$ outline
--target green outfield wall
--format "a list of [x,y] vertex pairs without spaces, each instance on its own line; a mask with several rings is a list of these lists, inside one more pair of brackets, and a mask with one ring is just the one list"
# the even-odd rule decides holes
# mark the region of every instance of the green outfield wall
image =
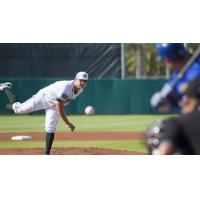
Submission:
[[[123,80],[119,79],[103,79],[99,80],[93,79],[89,81],[87,86],[84,92],[78,97],[76,101],[71,102],[65,109],[68,114],[84,114],[84,109],[87,105],[91,105],[95,107],[97,114],[154,114],[157,112],[150,107],[149,101],[152,94],[156,91],[160,90],[166,80],[164,79],[145,79],[141,80],[131,79],[127,79]],[[1,82],[9,81],[13,83],[13,90],[17,95],[22,102],[28,99],[40,89],[56,81],[64,79],[58,78],[36,78],[32,79],[30,78],[26,79],[16,78],[1,78]],[[6,95],[2,92],[0,92],[0,114],[13,114],[12,110],[9,109],[10,105],[8,104]],[[39,112],[35,112],[35,114],[44,113],[44,110]]]

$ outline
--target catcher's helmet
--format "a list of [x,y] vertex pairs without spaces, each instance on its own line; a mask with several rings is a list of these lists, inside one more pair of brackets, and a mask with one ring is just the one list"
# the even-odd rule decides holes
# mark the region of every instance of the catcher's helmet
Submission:
[[185,43],[158,43],[157,45],[156,43],[156,48],[158,53],[158,57],[159,61],[161,59],[169,59],[173,61],[175,61],[182,60],[182,59],[187,57],[188,56],[188,52],[184,44]]
[[153,122],[148,128],[146,134],[146,142],[149,149],[149,153],[152,154],[152,151],[157,148],[158,148],[160,144],[161,134],[163,133],[164,123],[165,120],[160,120]]

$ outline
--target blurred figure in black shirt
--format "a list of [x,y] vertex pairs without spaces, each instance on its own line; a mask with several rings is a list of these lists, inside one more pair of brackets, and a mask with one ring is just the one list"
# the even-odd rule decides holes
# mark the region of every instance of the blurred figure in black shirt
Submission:
[[156,122],[150,126],[147,132],[147,142],[151,154],[166,155],[173,154],[196,155],[200,155],[200,79],[196,79],[189,84],[180,103],[182,111],[182,115],[157,122]]

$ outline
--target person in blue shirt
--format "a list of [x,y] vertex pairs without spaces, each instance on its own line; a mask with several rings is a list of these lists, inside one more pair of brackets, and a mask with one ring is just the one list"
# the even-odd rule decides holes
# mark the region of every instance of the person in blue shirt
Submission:
[[146,134],[146,143],[150,154],[155,155],[173,155],[177,154],[186,155],[200,155],[200,133],[199,135],[200,125],[199,121],[200,117],[200,77],[190,82],[188,86],[183,93],[183,97],[180,103],[181,111],[180,115],[167,118],[156,121],[151,124],[148,128]]
[[180,79],[174,85],[174,80],[176,79],[178,74],[185,64],[187,63],[190,56],[184,44],[182,43],[157,43],[156,46],[159,58],[162,59],[165,65],[172,70],[172,75],[170,79],[166,82],[161,90],[161,91],[155,93],[151,98],[150,102],[152,107],[156,109],[161,112],[168,112],[172,110],[170,109],[174,109],[179,110],[179,103],[183,95],[183,92],[185,88],[189,83],[191,81],[197,78],[200,78],[200,58],[197,58]]

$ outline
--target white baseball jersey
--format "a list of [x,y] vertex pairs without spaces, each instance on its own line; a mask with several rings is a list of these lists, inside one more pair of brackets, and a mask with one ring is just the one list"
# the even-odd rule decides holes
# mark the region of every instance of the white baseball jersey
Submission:
[[80,95],[83,90],[84,89],[77,90],[79,91],[75,94],[73,89],[74,87],[74,80],[70,80],[72,81],[58,81],[40,90],[37,95],[41,98],[43,99],[44,107],[46,108],[54,106],[58,100],[59,101],[64,102],[64,105],[67,105],[70,101],[75,99]]

